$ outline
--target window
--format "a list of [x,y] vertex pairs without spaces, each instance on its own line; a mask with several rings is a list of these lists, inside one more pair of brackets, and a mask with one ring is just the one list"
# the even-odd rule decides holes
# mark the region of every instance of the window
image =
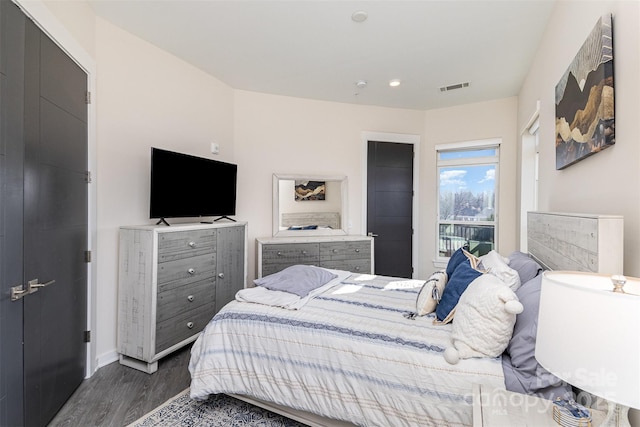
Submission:
[[495,248],[497,223],[499,155],[500,141],[491,140],[442,145],[436,146],[437,154],[438,188],[438,257],[443,258],[450,257],[458,248],[464,247],[476,256],[484,255]]

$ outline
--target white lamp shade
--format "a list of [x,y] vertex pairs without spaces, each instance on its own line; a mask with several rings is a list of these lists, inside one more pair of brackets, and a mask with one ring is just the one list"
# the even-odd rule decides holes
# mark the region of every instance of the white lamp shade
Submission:
[[611,277],[597,274],[562,271],[548,271],[543,273],[535,354],[538,361],[544,368],[575,387],[616,403],[635,408],[640,408],[640,279],[628,278],[624,289],[627,294],[614,293]]

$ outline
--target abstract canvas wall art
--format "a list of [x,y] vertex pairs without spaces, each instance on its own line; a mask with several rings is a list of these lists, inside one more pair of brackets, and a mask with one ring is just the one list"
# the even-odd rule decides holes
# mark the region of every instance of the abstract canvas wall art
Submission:
[[326,181],[307,181],[295,180],[295,193],[294,195],[295,201],[310,201],[325,200],[326,190]]
[[556,104],[556,169],[562,169],[615,144],[614,87],[613,46],[612,15],[606,14],[600,18],[563,76],[556,86],[555,98]]

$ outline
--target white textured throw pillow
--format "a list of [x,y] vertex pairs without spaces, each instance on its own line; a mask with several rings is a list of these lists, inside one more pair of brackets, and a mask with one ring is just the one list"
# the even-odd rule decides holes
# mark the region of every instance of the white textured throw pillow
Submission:
[[434,312],[441,297],[447,282],[447,275],[445,271],[439,271],[432,274],[422,287],[418,295],[416,302],[416,312],[419,317]]
[[513,291],[494,275],[484,274],[471,282],[461,297],[456,308],[455,320],[452,325],[452,340],[453,346],[446,349],[444,355],[445,359],[451,364],[456,364],[461,359],[476,357],[497,357],[505,350],[512,336],[517,314],[523,311],[523,306]]
[[480,257],[480,261],[484,270],[489,274],[492,274],[500,279],[515,292],[521,285],[520,278],[518,272],[507,265],[509,264],[509,259],[500,255],[497,251],[493,250],[488,253]]

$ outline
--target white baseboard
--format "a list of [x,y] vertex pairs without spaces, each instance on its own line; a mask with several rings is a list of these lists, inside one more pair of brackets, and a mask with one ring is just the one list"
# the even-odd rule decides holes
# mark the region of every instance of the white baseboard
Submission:
[[100,368],[104,366],[108,365],[114,362],[118,361],[119,357],[118,352],[114,349],[110,351],[109,351],[98,356],[96,360],[97,361],[96,366],[97,366],[96,371]]

